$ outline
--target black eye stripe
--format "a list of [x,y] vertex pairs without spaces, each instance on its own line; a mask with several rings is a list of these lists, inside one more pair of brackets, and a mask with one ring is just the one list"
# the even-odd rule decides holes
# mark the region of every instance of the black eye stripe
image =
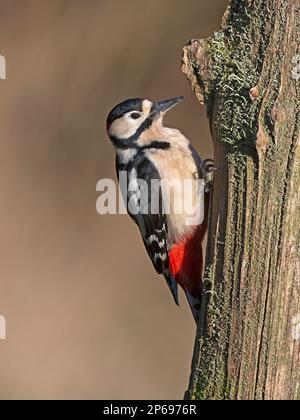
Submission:
[[130,116],[132,119],[136,119],[140,118],[141,114],[137,112],[134,112],[130,114]]

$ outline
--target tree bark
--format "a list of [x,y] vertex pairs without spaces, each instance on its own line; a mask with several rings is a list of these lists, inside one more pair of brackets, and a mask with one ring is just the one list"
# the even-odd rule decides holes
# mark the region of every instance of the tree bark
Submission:
[[184,49],[183,69],[199,101],[206,105],[214,144],[216,169],[211,204],[201,320],[198,327],[188,394],[189,399],[253,400],[300,399],[300,204],[300,73],[297,62],[300,46],[300,0],[232,0],[223,19],[221,30],[208,39],[191,41]]

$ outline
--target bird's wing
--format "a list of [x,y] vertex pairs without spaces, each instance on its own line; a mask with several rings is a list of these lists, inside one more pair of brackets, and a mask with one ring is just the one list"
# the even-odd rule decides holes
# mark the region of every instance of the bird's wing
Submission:
[[[126,168],[128,177],[127,182],[127,195],[123,194],[128,213],[138,226],[147,252],[156,270],[159,274],[163,274],[171,291],[175,301],[178,305],[178,288],[177,283],[169,271],[169,258],[168,253],[169,249],[166,217],[163,212],[162,195],[159,173],[151,162],[144,156]],[[135,179],[143,180],[144,184],[136,183]],[[139,211],[134,211],[136,203],[140,207]]]

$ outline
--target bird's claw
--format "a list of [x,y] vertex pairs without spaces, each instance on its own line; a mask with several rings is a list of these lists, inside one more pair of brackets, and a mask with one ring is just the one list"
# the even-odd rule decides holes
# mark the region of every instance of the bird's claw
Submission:
[[209,192],[211,191],[213,186],[214,172],[216,169],[214,165],[214,161],[211,159],[204,159],[202,163],[202,170],[204,179],[205,187],[205,192]]

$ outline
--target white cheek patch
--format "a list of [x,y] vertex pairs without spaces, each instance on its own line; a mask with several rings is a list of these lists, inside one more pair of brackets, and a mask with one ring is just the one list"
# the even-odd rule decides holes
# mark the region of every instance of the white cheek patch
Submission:
[[135,120],[128,118],[126,115],[116,120],[112,123],[109,129],[109,135],[116,138],[121,139],[125,139],[130,137],[135,134],[136,131],[140,123],[139,120]]
[[[134,111],[129,112],[120,118],[114,121],[111,125],[108,133],[110,137],[114,137],[120,139],[127,139],[134,135],[138,129],[142,124],[148,117],[151,111],[152,106],[152,102],[146,99],[142,104],[142,113],[140,118],[136,119],[131,118],[131,115]],[[138,112],[140,111],[135,111]]]

